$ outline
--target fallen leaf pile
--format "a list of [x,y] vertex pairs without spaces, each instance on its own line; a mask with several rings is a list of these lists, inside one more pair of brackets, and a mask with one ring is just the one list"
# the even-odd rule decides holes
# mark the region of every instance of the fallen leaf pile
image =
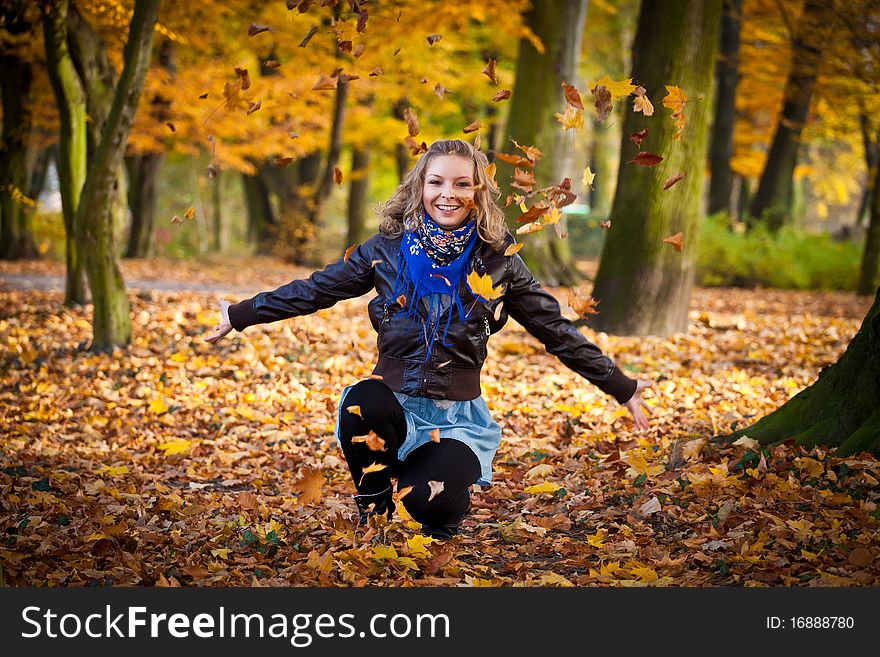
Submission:
[[[341,388],[369,376],[377,353],[363,297],[305,317],[247,329],[212,346],[201,339],[217,324],[216,295],[186,291],[131,294],[134,340],[129,349],[96,355],[83,350],[91,335],[88,310],[63,308],[60,293],[0,290],[0,586],[228,586],[237,585],[524,586],[880,585],[879,462],[865,455],[842,459],[789,445],[761,447],[746,438],[733,445],[716,444],[711,437],[748,424],[814,381],[821,368],[837,359],[860,324],[869,303],[846,294],[700,289],[693,294],[688,332],[669,338],[621,338],[580,329],[629,374],[655,381],[646,398],[655,411],[648,432],[637,434],[625,409],[563,366],[513,321],[491,340],[482,379],[484,396],[505,437],[494,463],[494,485],[475,491],[460,535],[449,541],[422,537],[400,503],[393,521],[373,517],[367,527],[357,527],[352,480],[333,436]],[[553,290],[572,319],[563,290]],[[442,495],[442,482],[431,482],[431,495]],[[273,285],[288,281],[279,265]],[[186,283],[186,268],[177,268],[177,280]]]

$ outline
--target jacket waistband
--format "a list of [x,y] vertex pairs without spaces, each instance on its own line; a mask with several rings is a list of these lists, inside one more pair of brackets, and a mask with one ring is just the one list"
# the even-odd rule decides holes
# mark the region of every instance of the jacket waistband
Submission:
[[457,367],[450,365],[440,369],[432,368],[429,364],[414,360],[399,359],[380,353],[373,374],[381,376],[383,381],[391,390],[412,396],[422,396],[430,398],[458,401],[468,401],[481,396],[480,379],[480,368]]

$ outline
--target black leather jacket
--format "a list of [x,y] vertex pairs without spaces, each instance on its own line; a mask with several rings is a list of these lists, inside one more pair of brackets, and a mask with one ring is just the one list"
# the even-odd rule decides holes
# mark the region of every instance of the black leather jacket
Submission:
[[[504,289],[503,297],[487,302],[479,299],[465,322],[458,322],[457,311],[446,336],[447,347],[436,339],[429,361],[425,361],[427,344],[420,324],[413,326],[411,318],[397,318],[394,313],[401,307],[391,296],[395,281],[401,237],[389,238],[379,233],[357,246],[345,262],[342,258],[303,280],[295,280],[270,292],[262,292],[229,308],[230,323],[239,332],[249,326],[309,314],[348,298],[358,297],[374,289],[378,293],[368,304],[370,320],[378,335],[378,362],[374,370],[392,390],[413,396],[455,400],[470,400],[480,396],[480,371],[487,354],[489,335],[500,331],[510,315],[540,341],[567,366],[622,403],[629,401],[636,389],[636,382],[625,375],[561,313],[558,301],[540,287],[519,255],[506,256],[478,238],[470,268],[490,275],[494,285]],[[459,293],[464,308],[470,309],[475,300],[466,283],[461,282]],[[496,320],[496,307],[503,303]],[[508,235],[507,245],[515,241]],[[445,323],[445,313],[439,321]]]

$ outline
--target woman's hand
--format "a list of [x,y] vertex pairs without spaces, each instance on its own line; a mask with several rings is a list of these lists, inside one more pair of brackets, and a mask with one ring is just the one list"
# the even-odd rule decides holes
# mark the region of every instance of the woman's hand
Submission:
[[219,302],[221,314],[221,321],[216,325],[212,334],[204,338],[205,341],[211,343],[215,343],[232,331],[233,329],[229,319],[228,309],[231,304],[229,301],[221,300]]
[[629,411],[633,417],[637,431],[645,431],[648,427],[648,420],[642,409],[643,407],[647,411],[648,415],[652,415],[652,410],[641,397],[641,394],[644,389],[652,387],[653,383],[651,381],[637,380],[637,387],[635,392],[631,398],[624,405]]

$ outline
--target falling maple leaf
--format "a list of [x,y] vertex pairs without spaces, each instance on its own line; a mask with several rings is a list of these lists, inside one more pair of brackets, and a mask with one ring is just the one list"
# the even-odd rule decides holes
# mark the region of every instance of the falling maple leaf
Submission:
[[600,227],[606,229],[610,229],[611,227],[611,220],[609,219],[605,221],[600,223]]
[[177,131],[173,123],[169,121],[167,123],[166,121],[166,126],[170,129],[172,133]]
[[430,489],[430,493],[427,501],[430,502],[445,489],[445,484],[443,481],[429,480],[428,483]]
[[313,91],[336,90],[338,84],[337,80],[322,73],[312,88]]
[[398,503],[407,495],[411,493],[414,487],[415,486],[411,485],[400,489],[397,491],[396,500]]
[[497,170],[497,167],[494,162],[487,166],[484,170],[487,176],[490,180],[494,180],[495,175]]
[[350,40],[343,40],[338,43],[337,47],[340,52],[347,53],[351,53],[353,46],[353,42]]
[[277,60],[273,59],[269,59],[269,60],[264,61],[263,66],[268,69],[274,69],[279,67],[281,63]]
[[543,153],[539,149],[534,146],[525,146],[518,143],[515,139],[511,138],[511,142],[515,145],[516,148],[522,151],[531,162],[536,162],[543,157]]
[[305,47],[317,31],[318,27],[314,25],[310,27],[307,33],[303,38],[298,45],[298,47]]
[[183,220],[178,216],[180,215],[174,215],[171,220],[171,224],[182,224]]
[[272,28],[266,25],[256,23],[252,22],[249,26],[247,31],[248,35],[252,37],[263,32],[268,31],[272,31]]
[[679,232],[674,235],[664,238],[662,241],[671,245],[678,252],[683,252],[683,233]]
[[591,314],[600,314],[596,307],[599,302],[590,295],[576,289],[569,289],[568,296],[567,304],[581,317]]
[[633,163],[647,167],[653,167],[663,161],[663,157],[652,153],[640,151],[639,153],[626,163]]
[[366,474],[378,472],[383,470],[387,468],[387,465],[373,462],[370,466],[363,468],[361,478],[358,484],[358,486],[362,485],[364,477]]
[[440,100],[443,100],[448,90],[439,83],[436,83],[433,90]]
[[592,88],[591,91],[595,99],[595,106],[598,114],[596,122],[601,123],[605,121],[613,108],[611,101],[612,96],[610,92],[605,86],[600,84]]
[[634,90],[633,108],[634,112],[642,112],[644,116],[649,117],[653,115],[654,111],[654,107],[646,95],[646,91],[643,86],[639,86]]
[[486,301],[497,299],[503,295],[503,286],[495,287],[489,274],[478,275],[476,271],[472,271],[467,276],[466,281],[472,293]]
[[420,133],[420,129],[417,117],[411,108],[407,107],[404,111],[404,119],[406,123],[410,137],[414,137]]
[[664,190],[668,189],[686,176],[688,172],[683,172],[670,177],[664,182],[663,189]]
[[486,75],[492,83],[493,85],[497,85],[498,81],[496,73],[496,60],[490,57],[489,57],[486,65],[482,71],[482,73]]
[[375,68],[370,71],[368,75],[371,76],[377,76],[384,75],[384,71],[382,67],[380,66],[376,66]]
[[628,78],[620,81],[614,81],[606,75],[594,82],[590,89],[592,90],[599,86],[604,87],[608,92],[610,96],[609,100],[616,100],[630,95],[636,90],[637,86],[632,84],[632,78]]
[[498,102],[508,99],[512,96],[511,90],[506,89],[502,89],[497,92],[492,98],[493,101]]
[[505,153],[498,151],[495,154],[495,158],[516,167],[522,166],[524,167],[533,168],[535,164],[532,160],[518,155]]
[[685,125],[684,106],[688,99],[687,94],[677,86],[666,85],[667,95],[663,98],[662,104],[673,111],[671,117],[673,119],[676,127],[676,132],[673,136],[674,140],[679,140]]
[[648,129],[644,128],[643,130],[633,133],[628,137],[629,141],[630,141],[640,148],[642,142],[648,133]]
[[580,110],[584,109],[580,94],[577,88],[562,81],[562,86],[564,91],[564,95],[567,102],[570,105],[574,108]]
[[351,405],[347,406],[345,410],[350,413],[357,415],[363,419],[360,405]]
[[276,157],[273,162],[274,166],[281,167],[285,167],[290,165],[294,161],[295,157]]
[[345,250],[343,258],[343,263],[347,263],[352,253],[355,249],[357,247],[357,243],[351,245]]
[[474,121],[463,128],[463,131],[465,134],[479,130],[482,126],[478,120]]
[[517,168],[515,168],[513,179],[510,186],[521,190],[530,194],[536,181],[534,175],[531,171],[527,171]]
[[199,99],[206,99],[209,97],[209,93],[207,92],[206,92],[198,96]]
[[436,429],[431,430],[430,434],[429,434],[432,442],[439,443],[440,441],[440,429],[438,428],[434,428]]
[[537,221],[530,223],[526,224],[520,227],[516,230],[516,234],[520,235],[525,234],[529,234],[543,230],[544,226],[542,222]]
[[356,28],[357,33],[362,33],[365,29],[369,14],[368,15],[368,10],[364,8],[360,8],[358,14],[358,18]]
[[342,182],[343,176],[342,171],[338,165],[333,165],[333,177],[335,184],[340,185]]
[[249,103],[249,106],[247,110],[246,114],[249,115],[259,110],[261,106],[261,101],[259,100],[254,103]]
[[292,490],[301,493],[297,499],[297,504],[304,506],[312,504],[316,504],[320,501],[322,494],[322,487],[325,481],[324,475],[319,469],[306,467],[301,471],[302,477],[291,486]]
[[534,205],[519,217],[515,220],[519,223],[531,222],[537,219],[543,215],[549,210],[550,206],[549,204],[542,202]]
[[555,112],[554,114],[555,118],[562,124],[563,130],[576,129],[582,129],[584,125],[583,117],[583,113],[570,105],[567,105],[564,113]]
[[592,172],[590,167],[588,166],[585,170],[583,174],[582,181],[584,187],[588,186],[593,190],[593,183],[596,173]]
[[406,304],[407,299],[405,295],[401,294],[396,298],[396,302],[398,303],[401,308],[404,308]]
[[187,219],[193,219],[194,217],[194,206],[190,206],[185,212],[184,218]]
[[411,153],[414,157],[418,155],[423,152],[427,152],[427,144],[423,140],[420,144],[415,142],[408,134],[404,140],[404,144],[409,147]]
[[360,436],[354,436],[350,439],[352,443],[365,443],[371,451],[385,451],[386,448],[384,439],[371,430],[368,434]]
[[504,252],[504,256],[508,257],[513,255],[523,248],[524,243],[520,242],[521,243],[514,243],[510,245],[506,248]]
[[247,68],[234,67],[234,72],[239,76],[240,88],[243,92],[250,88],[251,82]]
[[443,35],[437,34],[431,34],[433,35],[428,35],[426,38],[428,42],[429,45],[433,45],[440,40],[441,40],[442,36]]
[[365,49],[365,44],[361,43],[355,46],[353,53],[352,53],[355,58],[360,58],[363,53]]

